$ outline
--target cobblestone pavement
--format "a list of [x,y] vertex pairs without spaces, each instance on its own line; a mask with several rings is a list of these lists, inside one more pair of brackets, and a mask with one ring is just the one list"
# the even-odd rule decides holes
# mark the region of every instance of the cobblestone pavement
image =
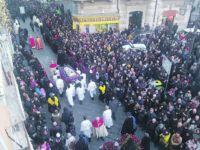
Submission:
[[[77,135],[76,136],[77,141],[80,130],[80,124],[83,119],[84,114],[85,115],[87,116],[89,120],[93,121],[97,116],[102,117],[102,114],[105,109],[105,103],[100,102],[98,99],[98,95],[97,94],[94,101],[90,100],[89,94],[87,91],[82,105],[79,104],[77,98],[75,101],[74,99],[75,107],[72,109],[70,108],[66,99],[66,95],[64,94],[62,98],[58,96],[60,102],[61,102],[62,109],[63,108],[66,106],[73,111],[73,113],[75,120],[74,125],[75,123],[76,131]],[[29,25],[31,19],[27,18],[25,24],[21,19],[20,22],[20,27],[23,28],[27,28],[29,32],[29,36],[33,36],[35,38],[38,36],[42,40],[44,47],[44,49],[40,50],[33,49],[33,51],[34,55],[38,58],[43,67],[47,73],[49,78],[51,79],[49,66],[52,60],[57,61],[57,56],[50,47],[46,44],[44,42],[40,33],[40,32],[35,29],[35,33],[34,31],[33,33]],[[116,114],[117,118],[114,122],[114,126],[110,129],[108,131],[109,135],[105,139],[105,141],[99,140],[98,140],[94,137],[93,136],[91,142],[89,145],[89,149],[92,150],[98,150],[99,148],[104,142],[109,141],[114,141],[116,138],[121,136],[120,133],[122,125],[126,117],[126,113],[124,113],[123,108],[123,106],[119,106],[118,110]],[[136,133],[136,136],[140,139],[142,138],[144,134],[142,130],[138,127],[138,129]],[[51,118],[50,120],[51,114],[47,111],[47,114],[46,114],[48,126],[51,127],[52,125]],[[151,150],[156,150],[159,148],[154,147],[153,143],[151,143]],[[65,125],[63,124],[62,123],[63,131],[65,131]],[[63,110],[63,109],[59,112],[62,114]],[[47,110],[47,105],[45,105],[46,109]]]

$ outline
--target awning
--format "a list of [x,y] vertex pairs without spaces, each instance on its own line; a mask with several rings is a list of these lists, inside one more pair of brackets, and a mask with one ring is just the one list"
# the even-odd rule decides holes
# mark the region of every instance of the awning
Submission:
[[164,17],[167,16],[176,16],[176,10],[169,10],[167,11],[163,11],[162,17],[163,15]]

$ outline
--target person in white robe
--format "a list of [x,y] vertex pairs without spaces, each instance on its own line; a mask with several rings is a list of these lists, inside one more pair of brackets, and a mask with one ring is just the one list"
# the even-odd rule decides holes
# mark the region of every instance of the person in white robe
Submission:
[[72,82],[70,85],[70,88],[72,88],[72,92],[74,98],[76,94],[75,83]]
[[82,78],[81,83],[85,89],[87,89],[87,85],[86,74],[84,73],[81,74]]
[[103,113],[103,117],[104,123],[107,128],[111,128],[109,127],[113,126],[112,113],[111,109],[109,109],[109,106],[105,106],[105,110],[106,109]]
[[76,72],[80,75],[81,75],[81,70],[80,72],[79,68],[76,68]]
[[67,133],[67,137],[65,145],[67,148],[67,150],[74,150],[75,145],[75,141],[76,141],[75,137],[70,134],[72,133]]
[[57,75],[58,76],[60,76],[60,72],[57,66],[55,72]]
[[55,84],[58,78],[58,76],[54,71],[53,80],[54,84]]
[[70,86],[69,84],[68,87],[66,90],[66,96],[69,104],[72,108],[74,106],[73,97],[73,90]]
[[19,34],[19,23],[17,19],[15,19],[14,27],[15,33],[15,34]]
[[34,15],[33,18],[33,24],[37,23],[36,22],[37,17]]
[[88,85],[88,90],[90,94],[91,99],[94,100],[94,96],[96,93],[96,87],[97,89],[96,83],[91,80],[90,79],[90,83]]
[[80,131],[84,133],[83,134],[87,137],[89,142],[91,142],[92,128],[93,127],[91,121],[86,118],[88,117],[84,116],[83,119],[84,119],[81,123]]
[[63,96],[64,84],[63,78],[62,80],[59,75],[58,78],[56,81],[56,86],[58,90],[61,97]]
[[78,97],[80,103],[81,105],[85,97],[84,95],[85,93],[83,86],[79,83],[77,86],[76,91],[76,93]]

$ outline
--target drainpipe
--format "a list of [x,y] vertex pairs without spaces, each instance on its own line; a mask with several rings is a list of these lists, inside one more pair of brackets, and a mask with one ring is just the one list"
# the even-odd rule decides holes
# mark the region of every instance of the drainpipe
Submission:
[[119,0],[117,0],[117,11],[119,15]]
[[153,21],[153,25],[155,25],[155,21],[156,17],[157,6],[158,0],[156,0],[155,5],[154,12]]

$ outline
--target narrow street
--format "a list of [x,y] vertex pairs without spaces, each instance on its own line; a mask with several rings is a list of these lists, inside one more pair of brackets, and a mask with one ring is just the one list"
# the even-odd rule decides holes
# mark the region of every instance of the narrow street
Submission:
[[[75,121],[74,122],[76,129],[76,140],[78,140],[80,129],[80,124],[83,119],[83,116],[86,115],[90,121],[93,121],[97,116],[102,117],[102,114],[105,109],[105,103],[100,102],[98,99],[98,92],[97,94],[94,101],[91,100],[88,93],[87,91],[82,105],[79,104],[77,98],[75,101],[74,99],[75,107],[72,109]],[[45,49],[39,50],[33,49],[33,51],[34,55],[38,58],[42,66],[45,70],[46,71],[49,78],[51,79],[49,66],[51,62],[52,61],[57,62],[57,54],[53,52],[53,50],[46,44],[45,44],[39,31],[35,28],[35,32],[32,31],[29,25],[30,24],[30,20],[31,19],[27,18],[25,24],[21,19],[20,22],[20,27],[23,28],[27,28],[29,32],[29,37],[32,36],[35,38],[38,36],[42,40],[44,48]],[[89,145],[89,149],[92,150],[98,150],[101,145],[108,141],[114,141],[114,139],[121,137],[120,131],[123,123],[126,117],[126,113],[123,110],[123,106],[119,106],[118,111],[116,115],[118,119],[114,122],[114,126],[110,129],[108,131],[109,135],[105,139],[105,141],[99,140],[97,142],[97,138],[92,137],[91,143]],[[58,97],[61,104],[62,109],[60,113],[62,114],[64,106],[65,107],[66,106],[70,109],[69,105],[66,98],[66,97],[65,93],[63,97]],[[136,136],[140,139],[142,138],[144,134],[142,130],[139,127],[136,133]],[[46,116],[47,117],[48,127],[52,126],[51,118],[51,114],[47,111]],[[159,148],[154,147],[153,143],[151,143],[151,148],[152,150],[156,150]],[[65,126],[66,125],[62,124],[63,132],[65,132]],[[46,109],[47,110],[47,105],[45,105]]]

